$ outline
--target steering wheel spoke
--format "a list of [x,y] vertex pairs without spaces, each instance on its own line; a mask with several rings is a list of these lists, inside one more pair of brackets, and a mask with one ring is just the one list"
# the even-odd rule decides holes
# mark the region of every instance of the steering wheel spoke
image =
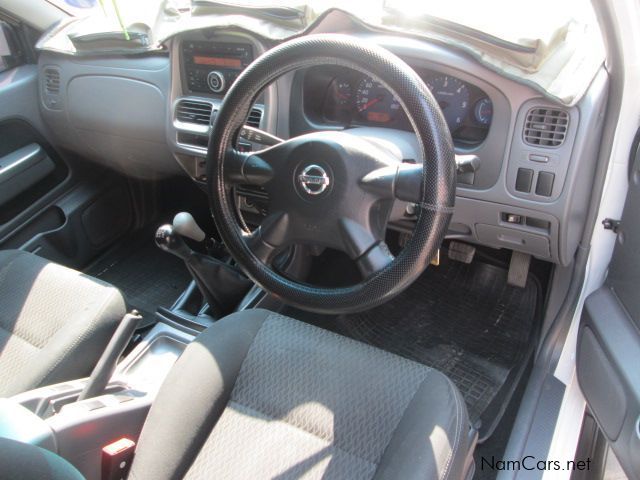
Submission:
[[385,267],[394,260],[394,256],[390,252],[388,247],[384,241],[377,238],[369,229],[355,221],[350,219],[343,218],[339,222],[344,250],[356,263],[362,275],[366,278],[374,274]]
[[264,185],[270,181],[274,176],[274,170],[270,164],[260,155],[260,152],[241,152],[234,148],[230,148],[226,156],[224,165],[225,169],[225,180],[230,184],[236,185],[240,184],[251,185]]
[[403,201],[417,203],[421,201],[421,192],[423,177],[423,164],[409,164],[403,163],[396,166],[384,167],[373,171],[369,173],[361,179],[360,184],[363,188],[383,198],[395,198]]
[[256,257],[265,264],[269,265],[277,253],[283,248],[289,245],[289,217],[286,213],[280,212],[269,214],[263,221],[259,227],[250,234],[245,235],[245,241]]
[[356,260],[357,266],[364,278],[368,278],[391,264],[395,258],[384,241],[380,241]]

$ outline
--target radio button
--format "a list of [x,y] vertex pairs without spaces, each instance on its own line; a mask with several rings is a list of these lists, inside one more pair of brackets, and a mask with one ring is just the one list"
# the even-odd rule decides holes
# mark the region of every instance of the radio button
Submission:
[[210,90],[215,93],[219,93],[223,91],[225,87],[225,79],[222,73],[214,70],[208,73],[207,79],[207,84]]

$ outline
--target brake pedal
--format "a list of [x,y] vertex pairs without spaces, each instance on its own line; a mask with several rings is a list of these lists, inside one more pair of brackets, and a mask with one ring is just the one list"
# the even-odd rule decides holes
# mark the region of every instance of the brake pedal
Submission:
[[531,255],[520,252],[513,251],[512,254],[508,274],[508,284],[512,286],[523,288],[525,287],[527,281],[531,258]]

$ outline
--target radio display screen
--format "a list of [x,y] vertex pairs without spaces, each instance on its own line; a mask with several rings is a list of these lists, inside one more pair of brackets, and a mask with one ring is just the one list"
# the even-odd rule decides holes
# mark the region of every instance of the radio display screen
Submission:
[[199,55],[193,55],[193,63],[197,65],[202,65],[224,67],[238,69],[242,69],[242,62],[240,58],[226,57],[218,57]]

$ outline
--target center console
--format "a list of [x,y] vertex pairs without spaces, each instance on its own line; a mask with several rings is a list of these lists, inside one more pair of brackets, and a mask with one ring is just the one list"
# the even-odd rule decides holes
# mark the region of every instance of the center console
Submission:
[[[212,124],[226,93],[243,70],[256,58],[269,48],[249,34],[228,29],[205,29],[181,34],[173,39],[170,47],[172,76],[171,91],[171,114],[167,128],[168,143],[176,160],[185,172],[204,190],[206,184],[206,161],[207,147]],[[246,126],[266,132],[275,133],[278,125],[277,89],[275,84],[266,88],[257,98],[248,116]],[[248,225],[257,225],[268,211],[268,199],[265,192],[255,187],[241,185],[236,188],[237,203]],[[266,146],[241,135],[236,146],[240,150],[258,150]]]
[[77,401],[88,380],[82,379],[45,387],[23,393],[7,399],[0,399],[0,436],[39,446],[58,454],[73,464],[88,479],[101,479],[102,448],[122,438],[137,441],[150,407],[162,382],[181,353],[194,338],[194,334],[159,322],[153,328],[121,362],[102,395]]
[[[176,160],[186,173],[204,189],[206,182],[206,155],[211,126],[226,93],[243,70],[257,57],[269,48],[250,35],[228,29],[203,29],[178,35],[171,41],[171,67],[172,71],[170,116],[167,128],[168,143]],[[276,89],[274,84],[264,90],[258,97],[249,114],[246,125],[267,132],[275,132],[278,120]],[[237,194],[240,207],[248,216],[264,214],[266,209],[260,193],[251,191]],[[243,138],[237,145],[239,149],[248,150],[264,147]]]

